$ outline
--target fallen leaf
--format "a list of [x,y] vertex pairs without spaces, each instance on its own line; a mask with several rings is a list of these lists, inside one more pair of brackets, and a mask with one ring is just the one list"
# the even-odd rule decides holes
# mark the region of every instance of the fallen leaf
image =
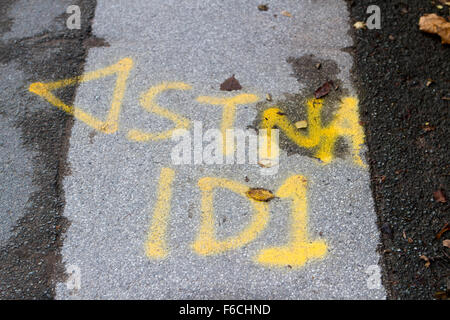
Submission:
[[439,240],[445,232],[450,231],[450,226],[447,222],[446,224],[439,232],[436,236],[436,240],[437,239]]
[[427,269],[430,265],[430,263],[429,258],[424,255],[421,255],[420,258],[421,259],[425,261],[425,266]]
[[285,16],[290,17],[292,16],[290,12],[286,11],[282,11],[281,14]]
[[443,241],[443,246],[448,247],[446,248],[450,248],[450,239],[447,239]]
[[438,202],[442,203],[446,203],[447,202],[446,197],[442,189],[440,189],[434,192],[433,193],[434,199]]
[[330,91],[333,85],[333,82],[331,81],[327,81],[319,88],[315,91],[314,95],[316,99],[318,99],[327,95]]
[[266,94],[266,100],[268,101],[272,101],[272,97],[271,94],[267,93],[269,94]]
[[250,188],[246,193],[246,194],[248,197],[257,201],[267,202],[271,200],[275,197],[273,193],[270,191],[265,189],[259,188]]
[[268,9],[269,9],[267,4],[260,4],[262,5],[258,5],[258,9],[261,11],[268,11]]
[[303,120],[301,121],[299,121],[295,123],[296,128],[301,129],[307,128],[308,124],[307,125],[307,121]]
[[425,14],[424,16],[420,17],[419,22],[419,26],[420,30],[429,33],[436,34],[440,36],[443,44],[450,44],[450,23],[444,18],[435,14]]
[[426,85],[428,87],[435,82],[433,81],[435,80],[430,79],[428,79]]
[[439,300],[447,300],[449,297],[450,296],[446,293],[448,292],[443,291],[439,291],[434,294],[434,297]]
[[234,73],[230,78],[226,79],[220,86],[220,90],[225,91],[229,91],[238,90],[242,89],[242,88],[238,80],[236,78],[235,80]]
[[433,131],[437,128],[436,127],[430,126],[430,125],[427,121],[423,127],[422,125],[422,129],[426,132]]
[[258,165],[261,167],[265,168],[269,168],[275,166],[277,164],[275,160],[271,159],[260,159],[262,160],[258,161]]
[[362,29],[366,27],[366,24],[364,22],[360,21],[356,22],[353,26],[357,29]]
[[321,63],[317,63],[315,66],[317,70],[318,68],[318,71],[321,67]]

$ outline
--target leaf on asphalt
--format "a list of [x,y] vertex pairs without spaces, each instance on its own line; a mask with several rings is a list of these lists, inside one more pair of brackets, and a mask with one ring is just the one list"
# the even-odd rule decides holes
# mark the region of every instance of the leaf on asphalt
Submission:
[[443,246],[448,247],[446,248],[450,248],[450,239],[445,239],[447,240],[443,240]]
[[285,16],[290,17],[292,16],[290,12],[286,11],[282,11],[281,14]]
[[267,202],[271,200],[275,197],[274,195],[271,191],[261,188],[250,188],[246,193],[248,197],[257,201]]
[[242,88],[239,82],[234,76],[234,73],[230,78],[226,79],[220,86],[220,90],[225,91],[229,91],[238,90],[242,89]]
[[436,236],[436,240],[437,239],[439,240],[445,232],[450,231],[450,226],[447,222],[446,224],[439,232]]
[[262,160],[258,161],[258,165],[263,168],[270,168],[278,164],[277,163],[274,159],[260,159]]
[[268,11],[268,9],[269,9],[267,4],[260,4],[262,5],[258,5],[258,9],[261,11]]
[[333,86],[333,82],[331,81],[327,81],[319,88],[315,91],[314,95],[316,99],[318,99],[327,95],[330,91]]
[[439,16],[435,14],[424,14],[419,20],[419,26],[420,30],[429,33],[436,34],[440,36],[443,44],[450,44],[450,23],[443,17]]
[[366,27],[366,24],[364,22],[360,21],[356,22],[353,26],[354,26],[354,28],[358,29],[362,29]]
[[449,296],[448,296],[447,292],[443,291],[439,291],[434,294],[434,297],[439,300],[448,300]]
[[443,190],[442,189],[436,190],[438,191],[433,192],[434,199],[438,202],[442,203],[446,203],[447,202],[445,194]]
[[429,258],[424,255],[421,255],[420,258],[421,259],[425,261],[425,266],[427,269],[430,265],[430,261]]

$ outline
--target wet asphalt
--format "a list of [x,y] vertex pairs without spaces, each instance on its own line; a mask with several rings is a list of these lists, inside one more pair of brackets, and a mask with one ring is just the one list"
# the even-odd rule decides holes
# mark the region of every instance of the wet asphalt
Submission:
[[[51,1],[42,1],[31,4],[27,1],[17,1],[1,0],[0,5],[1,14],[0,19],[0,64],[2,69],[2,89],[0,95],[2,125],[10,124],[7,131],[20,137],[21,144],[12,147],[9,152],[15,156],[2,163],[2,169],[11,172],[18,171],[19,165],[26,157],[30,179],[21,181],[27,184],[17,193],[24,193],[28,198],[27,203],[13,212],[9,212],[9,202],[3,201],[0,208],[9,214],[15,225],[8,230],[0,229],[9,236],[2,244],[0,252],[0,299],[50,299],[54,298],[56,281],[64,278],[64,269],[61,263],[60,248],[62,244],[62,236],[68,225],[68,221],[62,216],[64,205],[64,192],[60,183],[67,173],[66,156],[71,127],[73,123],[72,117],[48,105],[37,97],[31,96],[27,91],[30,82],[39,81],[43,79],[56,80],[81,74],[87,50],[86,40],[90,38],[90,24],[94,15],[95,1],[74,1],[60,5],[78,4],[84,13],[81,30],[69,30],[64,26],[68,15],[61,15],[61,9]],[[63,100],[69,103],[74,99],[75,87],[69,87],[61,90],[60,94]],[[13,22],[6,13],[14,8],[17,21],[13,30]],[[9,189],[14,180],[2,180],[2,188]],[[35,19],[25,20],[33,9]]]

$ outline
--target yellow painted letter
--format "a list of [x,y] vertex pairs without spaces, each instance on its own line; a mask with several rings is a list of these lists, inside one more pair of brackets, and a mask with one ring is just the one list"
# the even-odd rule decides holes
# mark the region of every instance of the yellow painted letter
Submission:
[[360,155],[361,147],[364,142],[364,131],[359,123],[358,104],[358,100],[353,97],[344,97],[335,116],[331,123],[326,127],[322,127],[321,115],[321,111],[323,107],[323,99],[310,99],[307,103],[308,134],[305,135],[292,124],[284,113],[278,108],[270,108],[264,111],[261,122],[261,129],[270,129],[276,127],[283,131],[286,136],[296,144],[301,147],[308,148],[317,148],[314,156],[326,163],[331,162],[334,158],[334,150],[336,141],[340,137],[344,138],[351,148],[351,153],[353,161],[360,166],[365,166]]
[[285,246],[263,249],[256,257],[256,261],[264,265],[283,266],[289,265],[293,267],[299,267],[305,264],[308,260],[316,258],[322,258],[325,254],[327,250],[327,246],[325,242],[321,240],[313,241],[309,240],[307,234],[307,210],[306,187],[306,180],[303,176],[295,175],[287,179],[283,185],[278,190],[276,195],[281,198],[292,198],[291,228],[289,232],[290,241]]
[[[132,58],[124,58],[115,64],[108,67],[87,73],[81,76],[48,83],[37,82],[30,84],[29,91],[41,96],[53,105],[72,115],[77,119],[82,121],[93,128],[101,132],[108,134],[115,133],[118,129],[118,123],[119,115],[126,86],[126,81],[133,64]],[[117,74],[116,84],[114,90],[110,109],[105,121],[100,120],[92,115],[75,106],[70,106],[66,104],[54,95],[52,91],[59,89],[66,86],[72,86],[77,84],[94,80],[108,76],[113,74]]]
[[143,142],[151,140],[155,141],[156,140],[170,139],[174,131],[178,129],[188,129],[190,125],[190,121],[183,117],[158,105],[155,101],[156,97],[161,93],[167,90],[186,90],[191,89],[191,86],[182,82],[168,82],[152,87],[145,93],[141,96],[140,103],[144,109],[148,111],[170,120],[175,124],[175,127],[166,131],[157,133],[148,133],[135,129],[130,130],[128,134],[128,139],[136,141]]
[[200,255],[211,255],[221,253],[225,251],[238,248],[254,240],[266,226],[269,219],[268,203],[260,202],[249,199],[254,208],[254,212],[250,222],[245,229],[238,234],[221,241],[217,239],[214,224],[215,221],[213,209],[213,193],[215,188],[226,188],[246,198],[245,194],[250,188],[237,182],[226,179],[206,177],[199,180],[198,184],[202,192],[201,208],[202,212],[202,220],[199,232],[196,240],[192,245],[193,250]]
[[174,170],[167,168],[163,168],[160,175],[157,201],[154,210],[152,221],[149,232],[147,241],[145,247],[147,257],[157,259],[162,259],[166,257],[168,253],[166,242],[166,232],[171,205],[170,205],[172,194],[172,184],[175,174]]
[[[227,98],[223,98],[203,96],[198,97],[197,102],[214,105],[219,105],[223,106],[222,117],[221,130],[222,136],[225,140],[226,134],[226,130],[232,128],[234,124],[236,112],[236,106],[239,105],[254,103],[260,99],[256,95],[250,94],[241,94],[234,97]],[[223,145],[223,154],[226,155],[230,154],[235,151],[233,149],[229,150],[226,148],[226,144],[224,140]]]

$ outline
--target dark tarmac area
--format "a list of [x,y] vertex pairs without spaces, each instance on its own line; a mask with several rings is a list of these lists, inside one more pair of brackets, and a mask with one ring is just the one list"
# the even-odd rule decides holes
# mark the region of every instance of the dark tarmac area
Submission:
[[382,25],[380,30],[354,29],[355,46],[352,51],[355,59],[354,80],[359,90],[361,117],[364,124],[369,153],[372,187],[382,238],[381,252],[383,259],[384,272],[383,281],[390,299],[448,299],[450,288],[450,249],[443,246],[443,239],[450,239],[450,231],[441,232],[449,221],[449,203],[434,199],[434,192],[439,191],[449,194],[449,163],[450,119],[449,115],[450,97],[450,45],[442,45],[439,37],[419,31],[418,22],[420,17],[428,12],[449,18],[449,7],[444,5],[440,11],[437,7],[439,1],[418,0],[398,1],[382,1],[365,0],[361,1],[348,1],[352,24],[358,21],[365,21],[369,15],[365,12],[369,5],[376,4],[381,8]]
[[[91,34],[91,21],[94,15],[95,1],[74,1],[84,12],[81,30],[70,30],[65,27],[64,32],[49,30],[35,36],[21,39],[16,39],[5,42],[0,41],[0,64],[17,63],[28,79],[14,95],[14,101],[8,101],[11,110],[21,110],[20,114],[4,112],[6,116],[14,120],[20,130],[24,148],[35,155],[33,159],[33,185],[36,191],[31,195],[26,212],[15,227],[11,237],[0,251],[0,299],[54,299],[56,281],[64,276],[64,269],[61,263],[60,249],[62,245],[62,236],[68,225],[67,219],[62,216],[64,205],[64,193],[61,183],[63,176],[67,174],[66,157],[71,128],[73,121],[71,116],[55,108],[48,108],[46,112],[36,112],[36,105],[42,102],[27,91],[29,83],[43,79],[54,80],[76,76],[82,74],[87,48],[86,44]],[[0,34],[9,31],[12,23],[5,14],[14,1],[0,0],[1,11]],[[73,101],[76,87],[67,87],[58,93],[67,104]],[[51,25],[65,24],[66,17],[62,16]]]

